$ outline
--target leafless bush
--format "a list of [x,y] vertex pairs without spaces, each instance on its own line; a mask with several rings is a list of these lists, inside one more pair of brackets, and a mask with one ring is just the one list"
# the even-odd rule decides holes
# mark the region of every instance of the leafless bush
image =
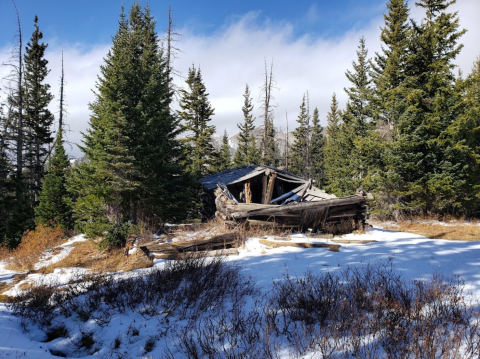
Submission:
[[313,274],[310,270],[301,278],[295,278],[286,273],[283,279],[275,283],[268,307],[267,322],[274,327],[277,335],[283,335],[295,349],[296,355],[303,355],[307,353],[319,353],[324,358],[372,358],[377,357],[402,358],[479,358],[479,350],[478,315],[472,306],[465,304],[463,292],[464,283],[457,278],[446,279],[438,275],[427,281],[407,282],[395,271],[391,262],[375,266],[369,265],[358,267],[351,267],[335,273]]

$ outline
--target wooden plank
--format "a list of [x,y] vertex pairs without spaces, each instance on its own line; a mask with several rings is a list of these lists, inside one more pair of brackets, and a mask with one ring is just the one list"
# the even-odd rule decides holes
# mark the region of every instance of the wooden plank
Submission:
[[330,251],[338,252],[341,246],[337,244],[319,243],[310,243],[288,242],[280,242],[261,239],[258,241],[262,244],[269,246],[273,248],[286,247],[309,248],[326,248]]
[[266,204],[267,187],[268,185],[268,178],[265,174],[262,179],[262,197],[261,202],[262,204]]
[[333,239],[333,234],[323,233],[319,233],[321,234],[307,234],[307,237],[310,238],[314,238],[329,239]]
[[343,244],[366,244],[378,242],[375,240],[344,240],[336,239],[332,242]]
[[232,248],[231,249],[227,249],[207,251],[196,252],[180,253],[174,253],[170,254],[162,253],[152,253],[156,259],[172,259],[181,260],[195,258],[211,257],[215,257],[231,255],[239,255],[238,249]]
[[298,203],[280,206],[275,205],[271,205],[266,208],[262,208],[248,211],[244,211],[244,214],[238,213],[233,217],[236,218],[248,217],[261,216],[281,216],[285,213],[291,213],[295,212],[300,213],[305,209],[309,209],[327,207],[331,207],[333,210],[336,206],[354,204],[358,204],[363,202],[366,200],[363,197],[354,195],[353,196],[331,199],[323,201],[315,202],[310,202]]
[[276,173],[273,173],[270,177],[268,182],[268,186],[266,191],[266,195],[265,204],[270,204],[272,199],[274,187],[275,180],[277,176]]
[[249,181],[245,182],[245,197],[246,201],[244,201],[248,204],[252,202],[251,184],[251,183],[252,182]]
[[273,227],[278,228],[276,227],[285,228],[295,228],[299,226],[297,225],[288,225],[281,223],[274,222],[268,221],[257,220],[251,219],[247,219],[247,223],[248,223],[253,226],[260,226]]

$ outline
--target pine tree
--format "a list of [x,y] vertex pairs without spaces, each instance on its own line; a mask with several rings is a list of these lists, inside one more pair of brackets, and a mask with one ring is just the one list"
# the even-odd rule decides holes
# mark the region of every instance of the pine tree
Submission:
[[[90,127],[84,137],[82,149],[90,163],[74,168],[69,187],[76,199],[75,212],[78,229],[89,227],[90,235],[103,231],[108,223],[119,224],[126,221],[154,224],[166,220],[174,220],[184,215],[190,199],[189,184],[179,163],[182,159],[183,149],[177,138],[180,130],[178,121],[169,110],[172,94],[169,85],[166,61],[159,47],[153,19],[147,6],[143,10],[138,3],[132,3],[128,18],[122,10],[118,29],[111,49],[107,55],[97,83],[96,99],[90,106],[92,112]],[[78,185],[77,181],[83,181],[85,185]],[[182,189],[183,181],[188,185]]]
[[215,171],[219,172],[232,168],[232,161],[230,153],[229,139],[227,131],[225,129],[224,134],[222,140],[222,144],[218,154],[218,163],[215,167]]
[[35,28],[30,41],[27,45],[24,59],[25,69],[25,87],[24,91],[25,111],[25,124],[27,129],[25,139],[25,144],[26,150],[25,157],[28,180],[31,189],[32,205],[34,208],[38,203],[40,189],[45,167],[53,140],[51,129],[54,118],[53,114],[49,111],[48,106],[53,98],[50,92],[50,85],[44,82],[49,72],[47,66],[48,62],[45,58],[45,51],[48,45],[41,42],[43,35],[38,26],[38,19],[35,15],[34,24]]
[[36,222],[42,224],[47,225],[51,224],[58,225],[65,229],[72,229],[72,210],[69,204],[69,196],[66,187],[66,172],[69,165],[68,158],[63,145],[63,139],[62,130],[60,129],[57,136],[53,152],[49,162],[45,176],[42,183],[42,189],[39,198],[39,205],[35,208]]
[[294,132],[294,142],[291,148],[291,153],[289,168],[293,173],[305,178],[308,178],[310,175],[307,161],[309,148],[308,147],[309,132],[308,129],[308,115],[304,96],[301,103],[300,108],[300,113],[297,119],[298,125]]
[[347,70],[346,77],[351,82],[351,86],[344,89],[348,96],[348,100],[345,112],[341,113],[342,122],[339,126],[336,117],[338,113],[336,99],[332,99],[332,106],[329,115],[329,125],[337,128],[327,129],[327,147],[326,164],[327,186],[328,190],[338,195],[348,195],[354,193],[357,188],[364,183],[370,169],[369,156],[368,136],[374,129],[371,117],[371,110],[370,101],[372,96],[371,79],[370,75],[371,71],[370,62],[367,57],[368,53],[365,44],[365,40],[362,36],[357,52],[357,61],[352,61],[353,71]]
[[213,173],[213,168],[216,161],[216,152],[213,143],[213,135],[215,132],[215,126],[207,124],[211,121],[211,117],[215,113],[208,99],[208,94],[204,85],[200,69],[196,70],[194,66],[189,69],[189,73],[186,82],[189,90],[181,89],[180,92],[181,96],[180,105],[181,110],[177,112],[179,117],[183,122],[184,130],[189,132],[185,140],[187,158],[186,163],[187,171],[198,177],[206,176]]
[[339,196],[348,195],[352,192],[351,184],[352,180],[351,169],[351,165],[347,159],[351,156],[351,152],[352,144],[350,136],[350,130],[345,124],[341,122],[342,114],[338,107],[339,105],[335,94],[333,94],[330,109],[327,115],[326,139],[324,160],[325,166],[325,176],[326,190]]
[[310,150],[311,172],[310,176],[315,182],[317,187],[323,187],[325,183],[325,151],[326,141],[324,133],[324,128],[320,124],[318,109],[315,107],[313,114],[313,122],[311,138],[309,152]]
[[267,123],[266,139],[265,148],[265,156],[262,161],[265,165],[274,167],[278,167],[280,163],[281,155],[279,151],[278,143],[276,139],[276,130],[273,123],[273,120],[269,120]]
[[369,124],[371,117],[371,110],[369,103],[372,94],[370,73],[371,69],[370,62],[367,57],[369,51],[366,49],[364,37],[361,37],[357,52],[357,62],[352,61],[353,71],[347,70],[346,75],[352,86],[344,89],[348,96],[348,100],[344,117],[344,122],[349,124],[356,137],[365,137],[369,129]]
[[243,124],[237,124],[238,129],[240,130],[237,150],[235,154],[234,161],[235,166],[247,165],[258,162],[249,162],[255,159],[256,155],[255,154],[257,151],[255,146],[252,147],[252,142],[253,132],[255,128],[253,124],[255,120],[252,113],[253,109],[252,99],[250,96],[250,92],[247,84],[246,86],[244,96],[244,105],[242,109],[244,117],[244,121]]
[[404,72],[405,76],[403,97],[405,102],[405,110],[399,119],[396,129],[396,139],[392,146],[390,158],[390,172],[394,173],[398,189],[397,202],[397,211],[406,212],[454,212],[461,206],[462,198],[458,196],[458,190],[466,180],[464,169],[467,164],[462,162],[462,157],[454,158],[452,149],[453,137],[447,130],[455,121],[456,114],[452,109],[456,107],[456,102],[459,97],[454,86],[455,78],[452,71],[455,66],[452,62],[459,53],[463,45],[456,44],[465,30],[459,30],[458,15],[446,11],[453,2],[444,0],[422,0],[416,4],[426,10],[426,16],[420,25],[412,21],[413,28]]

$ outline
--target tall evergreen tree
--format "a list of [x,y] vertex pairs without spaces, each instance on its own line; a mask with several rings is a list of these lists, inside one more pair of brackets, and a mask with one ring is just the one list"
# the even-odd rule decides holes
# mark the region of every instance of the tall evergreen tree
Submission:
[[262,162],[268,166],[277,167],[280,165],[281,155],[279,151],[279,147],[276,138],[276,130],[274,126],[273,119],[267,122],[266,141],[265,151],[265,155]]
[[341,120],[342,116],[336,96],[337,95],[333,93],[330,109],[327,115],[326,139],[324,160],[325,166],[325,177],[326,189],[330,192],[340,196],[344,195],[351,194],[351,168],[348,159],[351,155],[351,149],[352,143],[350,137],[350,130]]
[[229,139],[227,131],[225,129],[222,139],[222,144],[218,154],[218,164],[214,167],[216,167],[215,170],[219,172],[222,171],[232,168],[232,161],[230,153],[230,150]]
[[65,229],[72,228],[72,210],[70,206],[69,196],[66,187],[66,172],[69,165],[68,158],[63,145],[63,131],[60,129],[57,136],[52,156],[51,156],[43,182],[39,198],[39,205],[35,208],[36,219],[37,223],[46,224],[55,224],[60,226]]
[[79,227],[91,226],[90,235],[97,231],[89,224],[98,222],[97,232],[104,229],[106,223],[120,223],[127,220],[152,225],[159,221],[176,219],[185,214],[185,206],[188,201],[188,187],[181,189],[185,176],[179,163],[183,155],[183,149],[177,137],[180,130],[178,121],[169,108],[173,92],[169,89],[168,72],[165,59],[159,47],[154,21],[148,6],[143,9],[136,1],[131,7],[128,18],[122,11],[117,32],[114,38],[112,47],[105,59],[97,84],[96,99],[90,106],[91,110],[90,127],[84,137],[82,149],[90,163],[76,167],[73,178],[84,178],[84,185],[80,186],[73,181],[69,181],[71,190],[76,197],[75,216]]
[[315,182],[317,187],[323,187],[325,183],[325,163],[324,163],[326,140],[323,128],[320,123],[318,110],[319,109],[315,108],[313,114],[313,123],[309,149],[310,153],[309,157],[311,162],[311,172],[310,176]]
[[372,93],[371,82],[371,66],[368,57],[368,51],[366,47],[364,37],[361,37],[357,52],[357,62],[352,62],[353,71],[347,70],[345,75],[352,85],[344,90],[348,96],[348,100],[344,116],[344,122],[350,126],[356,137],[365,137],[369,129],[371,117],[371,109],[369,105]]
[[294,173],[302,177],[307,178],[310,176],[308,163],[307,163],[309,147],[308,146],[309,133],[308,128],[308,113],[307,108],[305,102],[305,96],[304,96],[301,103],[300,108],[300,113],[297,119],[298,125],[293,134],[294,136],[294,142],[291,148],[289,169]]
[[253,132],[255,128],[254,123],[255,119],[252,113],[253,109],[252,98],[250,97],[250,93],[248,85],[246,85],[244,96],[244,103],[242,110],[244,117],[244,122],[241,124],[237,124],[237,126],[240,131],[239,133],[238,146],[234,159],[234,163],[236,166],[247,165],[254,163],[256,155],[255,154],[257,151],[256,146],[252,146],[252,139],[254,134]]
[[411,22],[413,27],[405,69],[404,92],[405,110],[399,119],[396,129],[396,138],[392,146],[389,169],[397,184],[397,211],[406,212],[455,211],[462,204],[462,198],[458,196],[458,190],[466,181],[466,164],[461,160],[462,156],[455,158],[452,148],[452,136],[446,129],[455,122],[456,113],[451,110],[456,107],[457,95],[454,85],[455,81],[453,61],[463,46],[456,43],[465,31],[459,29],[457,13],[448,13],[448,7],[455,1],[437,0],[421,0],[415,4],[425,9],[426,15],[421,24]]
[[215,132],[215,126],[209,124],[214,111],[208,99],[208,94],[204,85],[200,69],[196,70],[193,65],[189,72],[186,82],[188,89],[179,90],[181,95],[180,106],[181,110],[178,111],[178,116],[183,122],[184,130],[188,133],[185,139],[186,151],[187,156],[186,161],[187,170],[195,176],[200,177],[206,176],[212,173],[216,158],[216,152],[213,143],[213,135]]
[[38,26],[38,17],[35,15],[34,24],[35,28],[30,41],[27,45],[24,59],[25,69],[25,86],[24,90],[26,135],[25,138],[25,146],[26,150],[25,157],[28,180],[30,186],[32,199],[32,206],[35,207],[38,203],[41,184],[44,174],[45,167],[50,151],[50,147],[53,142],[53,138],[51,128],[54,118],[53,114],[49,111],[48,107],[53,97],[50,92],[50,85],[44,82],[49,72],[47,66],[48,62],[45,58],[45,51],[48,45],[41,42],[43,35]]

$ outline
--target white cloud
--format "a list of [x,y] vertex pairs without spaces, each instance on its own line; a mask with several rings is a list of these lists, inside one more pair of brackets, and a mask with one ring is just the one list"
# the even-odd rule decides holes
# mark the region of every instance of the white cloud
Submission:
[[[243,92],[248,82],[254,101],[258,127],[261,123],[260,114],[259,94],[264,72],[264,61],[275,63],[273,71],[279,90],[273,92],[278,106],[276,110],[276,126],[285,128],[285,112],[288,112],[290,130],[294,128],[303,94],[309,90],[311,109],[318,107],[322,123],[325,124],[332,93],[336,92],[342,107],[346,99],[343,88],[349,85],[344,74],[346,70],[351,68],[351,62],[356,59],[356,51],[360,37],[365,36],[370,57],[380,48],[379,32],[384,20],[381,16],[374,18],[363,28],[350,31],[336,38],[306,36],[294,39],[292,24],[269,22],[259,25],[255,13],[249,13],[210,36],[198,35],[190,32],[186,29],[178,29],[183,35],[178,45],[182,51],[174,66],[185,76],[192,64],[201,67],[203,77],[215,114],[212,122],[217,128],[217,133],[221,135],[225,127],[231,136],[237,132],[236,124],[242,120]],[[72,131],[68,136],[71,142],[80,143],[82,133],[86,130],[90,113],[88,103],[94,100],[93,91],[99,70],[110,44],[87,47],[77,44],[63,46],[65,62],[66,94],[69,114],[67,120]],[[480,34],[480,22],[476,22],[476,14],[480,14],[480,2],[473,0],[459,0],[455,6],[461,20],[461,26],[470,30],[462,39],[465,46],[457,62],[465,74],[470,72],[473,62],[480,53],[477,45]],[[51,109],[56,112],[60,74],[61,47],[52,43],[46,52],[51,72],[48,79],[56,99]],[[8,49],[1,49],[0,62],[4,61]],[[79,156],[80,152],[75,145],[70,155]],[[416,16],[420,13],[418,9],[412,9],[412,14]],[[183,85],[182,80],[178,79],[178,84]],[[4,67],[0,75],[5,73]]]

